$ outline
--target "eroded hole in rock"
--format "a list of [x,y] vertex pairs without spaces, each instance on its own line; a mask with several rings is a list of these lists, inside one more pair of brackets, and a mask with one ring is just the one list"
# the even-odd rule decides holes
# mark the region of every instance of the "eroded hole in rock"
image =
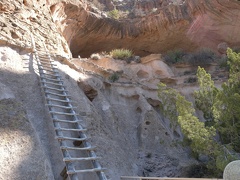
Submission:
[[52,5],[51,7],[50,5],[50,10],[52,14],[53,14],[56,8],[56,5]]
[[145,123],[146,125],[150,125],[152,123],[150,121],[146,121]]
[[5,23],[1,22],[0,21],[0,26],[3,27],[7,27]]
[[173,133],[175,137],[180,138],[180,134],[176,131],[173,132]]
[[139,113],[143,112],[141,111],[143,110],[139,107],[135,110]]
[[13,31],[11,31],[11,37],[14,39],[18,39],[20,37]]
[[147,153],[146,156],[146,158],[151,158],[152,156],[152,154],[151,153]]
[[137,73],[138,78],[143,79],[144,79],[149,77],[149,74],[145,71],[141,70],[140,69]]
[[23,4],[26,6],[28,6],[28,4],[26,0],[23,0]]
[[140,96],[138,95],[133,95],[132,98],[136,100],[138,100]]
[[161,103],[159,100],[151,99],[153,98],[148,98],[147,101],[150,105],[154,107],[158,107]]
[[90,101],[94,101],[93,100],[98,94],[97,90],[96,90],[90,85],[86,82],[84,81],[78,81],[78,85],[83,91],[87,97]]
[[16,27],[18,26],[14,23],[12,23],[13,28],[14,27]]

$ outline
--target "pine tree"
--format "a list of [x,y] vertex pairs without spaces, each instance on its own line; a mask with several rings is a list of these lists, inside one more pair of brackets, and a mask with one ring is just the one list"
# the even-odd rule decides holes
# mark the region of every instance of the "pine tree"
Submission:
[[215,142],[214,143],[213,138],[216,134],[215,128],[211,127],[205,127],[204,123],[199,121],[199,119],[193,114],[195,114],[195,110],[193,107],[192,103],[186,100],[184,96],[177,94],[177,99],[176,104],[178,115],[178,123],[179,123],[183,133],[191,142],[191,146],[193,151],[197,153],[201,153],[210,155],[214,154],[214,150]]
[[211,79],[211,75],[204,70],[204,68],[198,67],[197,74],[198,82],[199,86],[199,90],[194,92],[195,101],[196,107],[204,113],[204,118],[208,121],[212,121],[213,119],[213,106],[218,90],[214,85],[214,81]]
[[204,123],[199,121],[199,119],[193,114],[195,114],[195,110],[192,105],[192,103],[186,100],[184,96],[183,96],[178,92],[175,89],[167,87],[165,84],[161,83],[159,85],[159,96],[163,105],[163,107],[165,114],[175,122],[176,121],[180,126],[182,131],[185,136],[190,142],[192,149],[195,153],[200,153],[207,154],[209,155],[214,153],[214,148],[215,144],[213,140],[213,136],[214,137],[216,133],[215,132],[216,130],[212,127],[205,127]]
[[215,119],[216,125],[216,127],[218,130],[223,144],[231,144],[235,151],[240,152],[240,105],[239,107],[240,101],[240,53],[238,54],[234,52],[230,49],[227,50],[228,59],[228,63],[230,68],[229,77],[228,81],[222,85],[222,90],[218,92],[216,97],[216,101],[213,106],[213,114]]
[[176,95],[178,94],[176,90],[172,88],[167,87],[164,83],[159,83],[158,88],[158,96],[160,99],[162,103],[161,110],[163,111],[163,115],[169,119],[171,123],[171,125],[174,129],[178,124],[177,119],[176,100]]
[[[230,49],[227,50],[228,60],[228,64],[230,69],[228,82],[222,84],[222,88],[218,89],[215,87],[210,75],[202,68],[198,67],[197,75],[199,86],[199,90],[194,92],[195,102],[197,108],[203,111],[206,121],[215,122],[207,125],[206,127],[195,115],[195,110],[191,102],[187,101],[179,92],[162,84],[159,85],[159,96],[163,105],[162,110],[163,108],[165,114],[180,126],[182,131],[186,138],[190,141],[190,145],[193,151],[199,154],[204,154],[210,157],[207,167],[211,170],[214,175],[221,176],[222,172],[227,164],[232,161],[238,159],[237,153],[240,153],[240,78],[240,53],[237,54]],[[216,141],[216,132],[219,136],[220,140]]]

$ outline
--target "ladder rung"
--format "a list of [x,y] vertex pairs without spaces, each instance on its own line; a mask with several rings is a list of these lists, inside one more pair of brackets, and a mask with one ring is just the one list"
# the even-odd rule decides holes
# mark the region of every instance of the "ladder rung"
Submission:
[[[45,69],[43,68],[47,69],[51,69],[49,70],[54,69],[52,70],[57,69],[55,70],[59,69],[56,67],[52,67],[43,63],[44,64],[40,63],[42,64],[38,64],[38,67],[41,69]],[[51,63],[51,65],[52,65],[52,64]]]
[[43,64],[38,64],[39,69],[44,70],[53,70],[54,72],[54,69],[57,73],[58,68],[57,67],[53,67],[49,65]]
[[69,116],[74,116],[74,115],[78,116],[80,114],[72,113],[58,112],[52,111],[48,111],[52,114],[64,115]]
[[67,120],[63,120],[54,118],[53,121],[59,122],[62,123],[75,123],[82,122],[82,120],[73,120],[75,121]]
[[46,97],[47,100],[50,100],[60,102],[69,103],[73,101],[67,100],[61,100],[53,98]]
[[67,171],[67,174],[71,174],[82,173],[94,172],[98,172],[106,170],[106,168],[93,168],[95,169],[91,169],[79,170],[71,171]]
[[78,107],[63,106],[54,104],[46,104],[46,106],[52,107],[56,107],[66,109],[74,109]]
[[54,83],[52,82],[41,81],[39,82],[44,83],[58,86],[63,86],[63,84]]
[[40,75],[45,75],[54,77],[61,78],[61,76],[54,74],[50,74],[42,72],[39,72]]
[[61,80],[49,78],[43,77],[40,78],[45,79],[51,81],[60,82],[64,82],[60,79]]
[[47,54],[39,53],[38,52],[39,57],[40,57],[48,58],[49,60],[49,54],[45,53]]
[[66,161],[68,162],[75,161],[84,161],[97,160],[102,158],[99,157],[86,157],[82,158],[63,158],[63,161],[67,162]]
[[39,70],[50,72],[55,73],[57,73],[57,71],[55,71],[47,69],[41,68],[39,66]]
[[54,128],[54,130],[65,131],[70,131],[83,132],[88,130],[86,129],[73,129],[61,128],[57,127],[59,128]]
[[46,61],[55,62],[47,56],[43,56],[38,54],[37,57],[38,57],[40,61]]
[[61,136],[56,136],[55,138],[59,140],[66,140],[79,141],[84,141],[90,138],[85,137],[87,138],[76,138]]
[[55,66],[57,65],[52,63],[46,62],[41,62],[41,64],[51,65]]
[[68,92],[66,90],[60,89],[55,88],[47,86],[40,86],[43,88],[47,89],[54,90],[62,92]]
[[41,67],[42,66],[43,67],[47,67],[55,69],[58,69],[55,64],[44,61],[42,62],[41,62],[37,65]]
[[96,149],[96,147],[85,147],[81,148],[75,147],[61,146],[60,145],[60,149],[71,150],[79,150],[81,151],[90,150],[88,151]]
[[44,58],[40,57],[39,60],[40,63],[44,62],[48,62],[52,63],[56,62],[53,60],[48,58]]
[[47,94],[49,94],[62,97],[66,97],[70,98],[72,96],[62,94],[54,93],[46,91],[44,92]]

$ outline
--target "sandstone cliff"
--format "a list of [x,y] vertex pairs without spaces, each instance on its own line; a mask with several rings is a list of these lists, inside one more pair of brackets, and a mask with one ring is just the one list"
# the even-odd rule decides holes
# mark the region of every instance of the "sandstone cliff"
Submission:
[[62,32],[68,43],[72,53],[76,58],[78,55],[87,56],[94,52],[108,51],[115,48],[125,48],[132,49],[138,55],[145,55],[153,53],[161,53],[172,49],[179,48],[189,51],[192,51],[202,47],[207,47],[216,50],[218,44],[222,42],[226,42],[233,46],[239,45],[240,40],[238,35],[239,33],[239,11],[240,5],[238,1],[232,0],[229,1],[225,0],[192,0],[180,1],[176,4],[169,1],[156,0],[156,1],[141,1],[130,7],[129,11],[135,15],[132,19],[115,20],[110,18],[106,18],[102,13],[91,8],[87,5],[83,6],[79,3],[60,2],[60,3],[51,4],[51,11],[54,21]]

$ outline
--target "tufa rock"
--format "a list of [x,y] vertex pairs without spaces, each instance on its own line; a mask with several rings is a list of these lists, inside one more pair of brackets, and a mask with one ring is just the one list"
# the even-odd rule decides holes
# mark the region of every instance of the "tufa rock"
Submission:
[[235,160],[237,161],[233,161],[231,162],[225,167],[223,175],[223,179],[226,180],[240,180],[240,160]]
[[78,85],[83,91],[90,101],[94,101],[93,100],[98,94],[97,90],[94,89],[89,83],[89,82],[81,80],[79,80],[78,83]]
[[219,53],[222,54],[226,54],[227,48],[230,46],[225,42],[221,42],[223,43],[218,44],[217,48]]

